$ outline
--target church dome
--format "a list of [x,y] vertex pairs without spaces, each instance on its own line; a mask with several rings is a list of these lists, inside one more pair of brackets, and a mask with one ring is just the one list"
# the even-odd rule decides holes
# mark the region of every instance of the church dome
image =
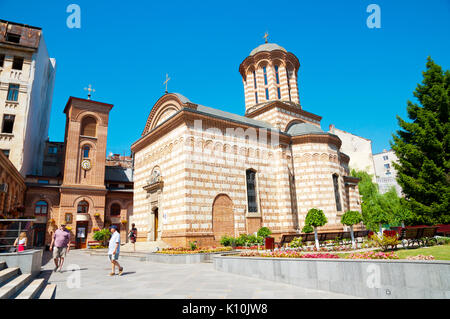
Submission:
[[280,50],[286,52],[287,52],[287,50],[277,44],[273,43],[265,43],[261,45],[260,45],[251,51],[250,56],[251,56],[259,52],[268,52],[276,50]]
[[308,123],[297,123],[292,125],[288,128],[287,133],[292,136],[297,136],[309,134],[328,134],[325,132],[319,127],[315,125]]

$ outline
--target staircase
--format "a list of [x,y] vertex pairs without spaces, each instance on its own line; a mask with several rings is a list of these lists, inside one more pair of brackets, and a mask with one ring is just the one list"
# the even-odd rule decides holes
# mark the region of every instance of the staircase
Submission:
[[44,279],[33,279],[32,274],[21,274],[19,267],[8,268],[5,262],[0,261],[0,299],[53,299],[56,288],[56,285],[52,284],[46,284]]

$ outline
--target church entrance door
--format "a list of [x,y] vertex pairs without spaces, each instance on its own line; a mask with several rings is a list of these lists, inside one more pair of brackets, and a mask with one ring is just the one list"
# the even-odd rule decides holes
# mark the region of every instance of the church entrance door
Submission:
[[158,208],[155,208],[154,213],[154,227],[155,237],[155,241],[159,239],[158,228]]
[[234,223],[233,204],[230,198],[226,194],[222,194],[217,196],[213,204],[212,214],[213,220],[212,226],[215,240],[218,242],[223,235],[235,236],[234,227]]
[[88,222],[86,221],[79,221],[78,223],[77,221],[76,234],[76,244],[75,248],[78,249],[83,249],[87,247],[87,236]]

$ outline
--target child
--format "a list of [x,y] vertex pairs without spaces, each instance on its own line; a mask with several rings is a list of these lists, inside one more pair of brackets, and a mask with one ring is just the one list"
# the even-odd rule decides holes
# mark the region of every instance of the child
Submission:
[[19,252],[24,251],[26,246],[27,246],[27,237],[26,232],[22,232],[22,234],[21,232],[18,238],[17,237],[14,243],[14,247],[16,247],[18,244],[18,248],[17,251]]

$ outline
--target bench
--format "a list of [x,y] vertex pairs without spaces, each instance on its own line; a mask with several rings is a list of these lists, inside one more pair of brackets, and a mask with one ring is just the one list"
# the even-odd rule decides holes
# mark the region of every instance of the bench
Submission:
[[[343,232],[324,232],[318,233],[318,241],[324,245],[326,244],[326,241],[339,239],[339,243],[342,244],[344,239],[351,239],[351,231]],[[302,233],[300,234],[283,234],[281,238],[280,242],[275,244],[280,248],[284,246],[282,245],[289,244],[294,238],[301,237],[303,242],[315,242],[315,237],[314,233]],[[354,236],[355,240],[368,236],[369,230],[361,230],[359,231],[354,231]]]
[[97,246],[102,245],[102,242],[98,241],[88,241],[87,244],[88,248],[90,246]]
[[399,240],[401,241],[404,248],[416,243],[420,246],[421,243],[426,244],[429,239],[435,237],[438,227],[436,226],[427,227],[422,226],[420,227],[411,227],[401,228],[400,233]]
[[438,228],[436,232],[437,235],[442,236],[450,236],[450,224],[446,225],[442,224],[436,225]]

